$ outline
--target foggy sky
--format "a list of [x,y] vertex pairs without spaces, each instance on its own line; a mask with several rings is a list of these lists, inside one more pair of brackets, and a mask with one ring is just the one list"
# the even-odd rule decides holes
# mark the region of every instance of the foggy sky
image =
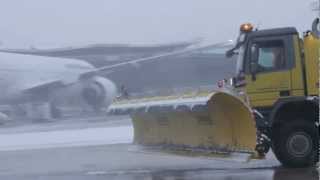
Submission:
[[229,39],[234,39],[238,32],[239,25],[244,22],[251,22],[254,24],[259,24],[260,28],[264,28],[284,26],[296,26],[300,32],[310,28],[310,24],[317,13],[311,11],[310,4],[313,0],[1,0],[0,9],[0,37],[1,47],[10,48],[28,48],[32,46],[39,48],[69,46],[76,46],[97,43],[132,43],[145,44],[174,42],[188,40],[201,37],[214,42],[225,41]]

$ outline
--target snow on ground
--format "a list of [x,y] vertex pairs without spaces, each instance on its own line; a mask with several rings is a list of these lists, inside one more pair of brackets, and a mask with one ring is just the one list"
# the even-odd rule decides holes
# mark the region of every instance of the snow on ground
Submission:
[[114,127],[92,128],[87,129],[65,130],[59,131],[37,132],[33,132],[13,134],[0,134],[0,151],[17,150],[38,149],[49,148],[70,147],[81,146],[104,145],[116,144],[127,143],[131,143],[133,139],[133,126],[121,126],[119,127]]

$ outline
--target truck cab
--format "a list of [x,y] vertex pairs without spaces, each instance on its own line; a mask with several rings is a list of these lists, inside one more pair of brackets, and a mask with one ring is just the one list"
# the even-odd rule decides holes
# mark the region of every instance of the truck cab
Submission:
[[280,28],[261,30],[253,30],[252,24],[243,24],[240,28],[240,33],[235,47],[227,52],[227,57],[238,54],[236,75],[233,79],[233,86],[236,91],[245,98],[248,103],[263,116],[256,116],[256,124],[259,131],[267,136],[271,146],[276,156],[284,165],[296,167],[303,167],[315,164],[319,161],[319,64],[320,45],[319,36],[319,29],[314,28],[319,26],[319,19],[315,19],[313,27],[313,31],[306,31],[301,39],[297,30],[293,27]]

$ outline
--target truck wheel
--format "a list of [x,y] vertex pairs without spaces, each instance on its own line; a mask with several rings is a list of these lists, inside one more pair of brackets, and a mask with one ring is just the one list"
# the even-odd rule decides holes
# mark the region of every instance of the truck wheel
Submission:
[[314,166],[318,162],[319,156],[319,133],[316,128],[314,124],[308,122],[301,119],[299,122],[294,122],[286,125],[281,128],[275,129],[275,133],[273,131],[272,148],[275,154],[278,159],[284,166],[297,168],[300,167],[307,167]]

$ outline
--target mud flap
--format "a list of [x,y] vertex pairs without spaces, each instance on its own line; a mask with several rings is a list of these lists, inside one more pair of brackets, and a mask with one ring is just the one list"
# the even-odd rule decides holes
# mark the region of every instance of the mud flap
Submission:
[[134,143],[145,145],[157,145],[169,147],[190,148],[206,150],[225,153],[234,152],[239,152],[254,153],[256,144],[256,131],[255,122],[252,115],[251,110],[242,100],[228,93],[222,92],[217,92],[210,95],[207,102],[203,103],[195,104],[191,106],[183,105],[160,105],[142,108],[136,111],[131,115],[134,128]]

